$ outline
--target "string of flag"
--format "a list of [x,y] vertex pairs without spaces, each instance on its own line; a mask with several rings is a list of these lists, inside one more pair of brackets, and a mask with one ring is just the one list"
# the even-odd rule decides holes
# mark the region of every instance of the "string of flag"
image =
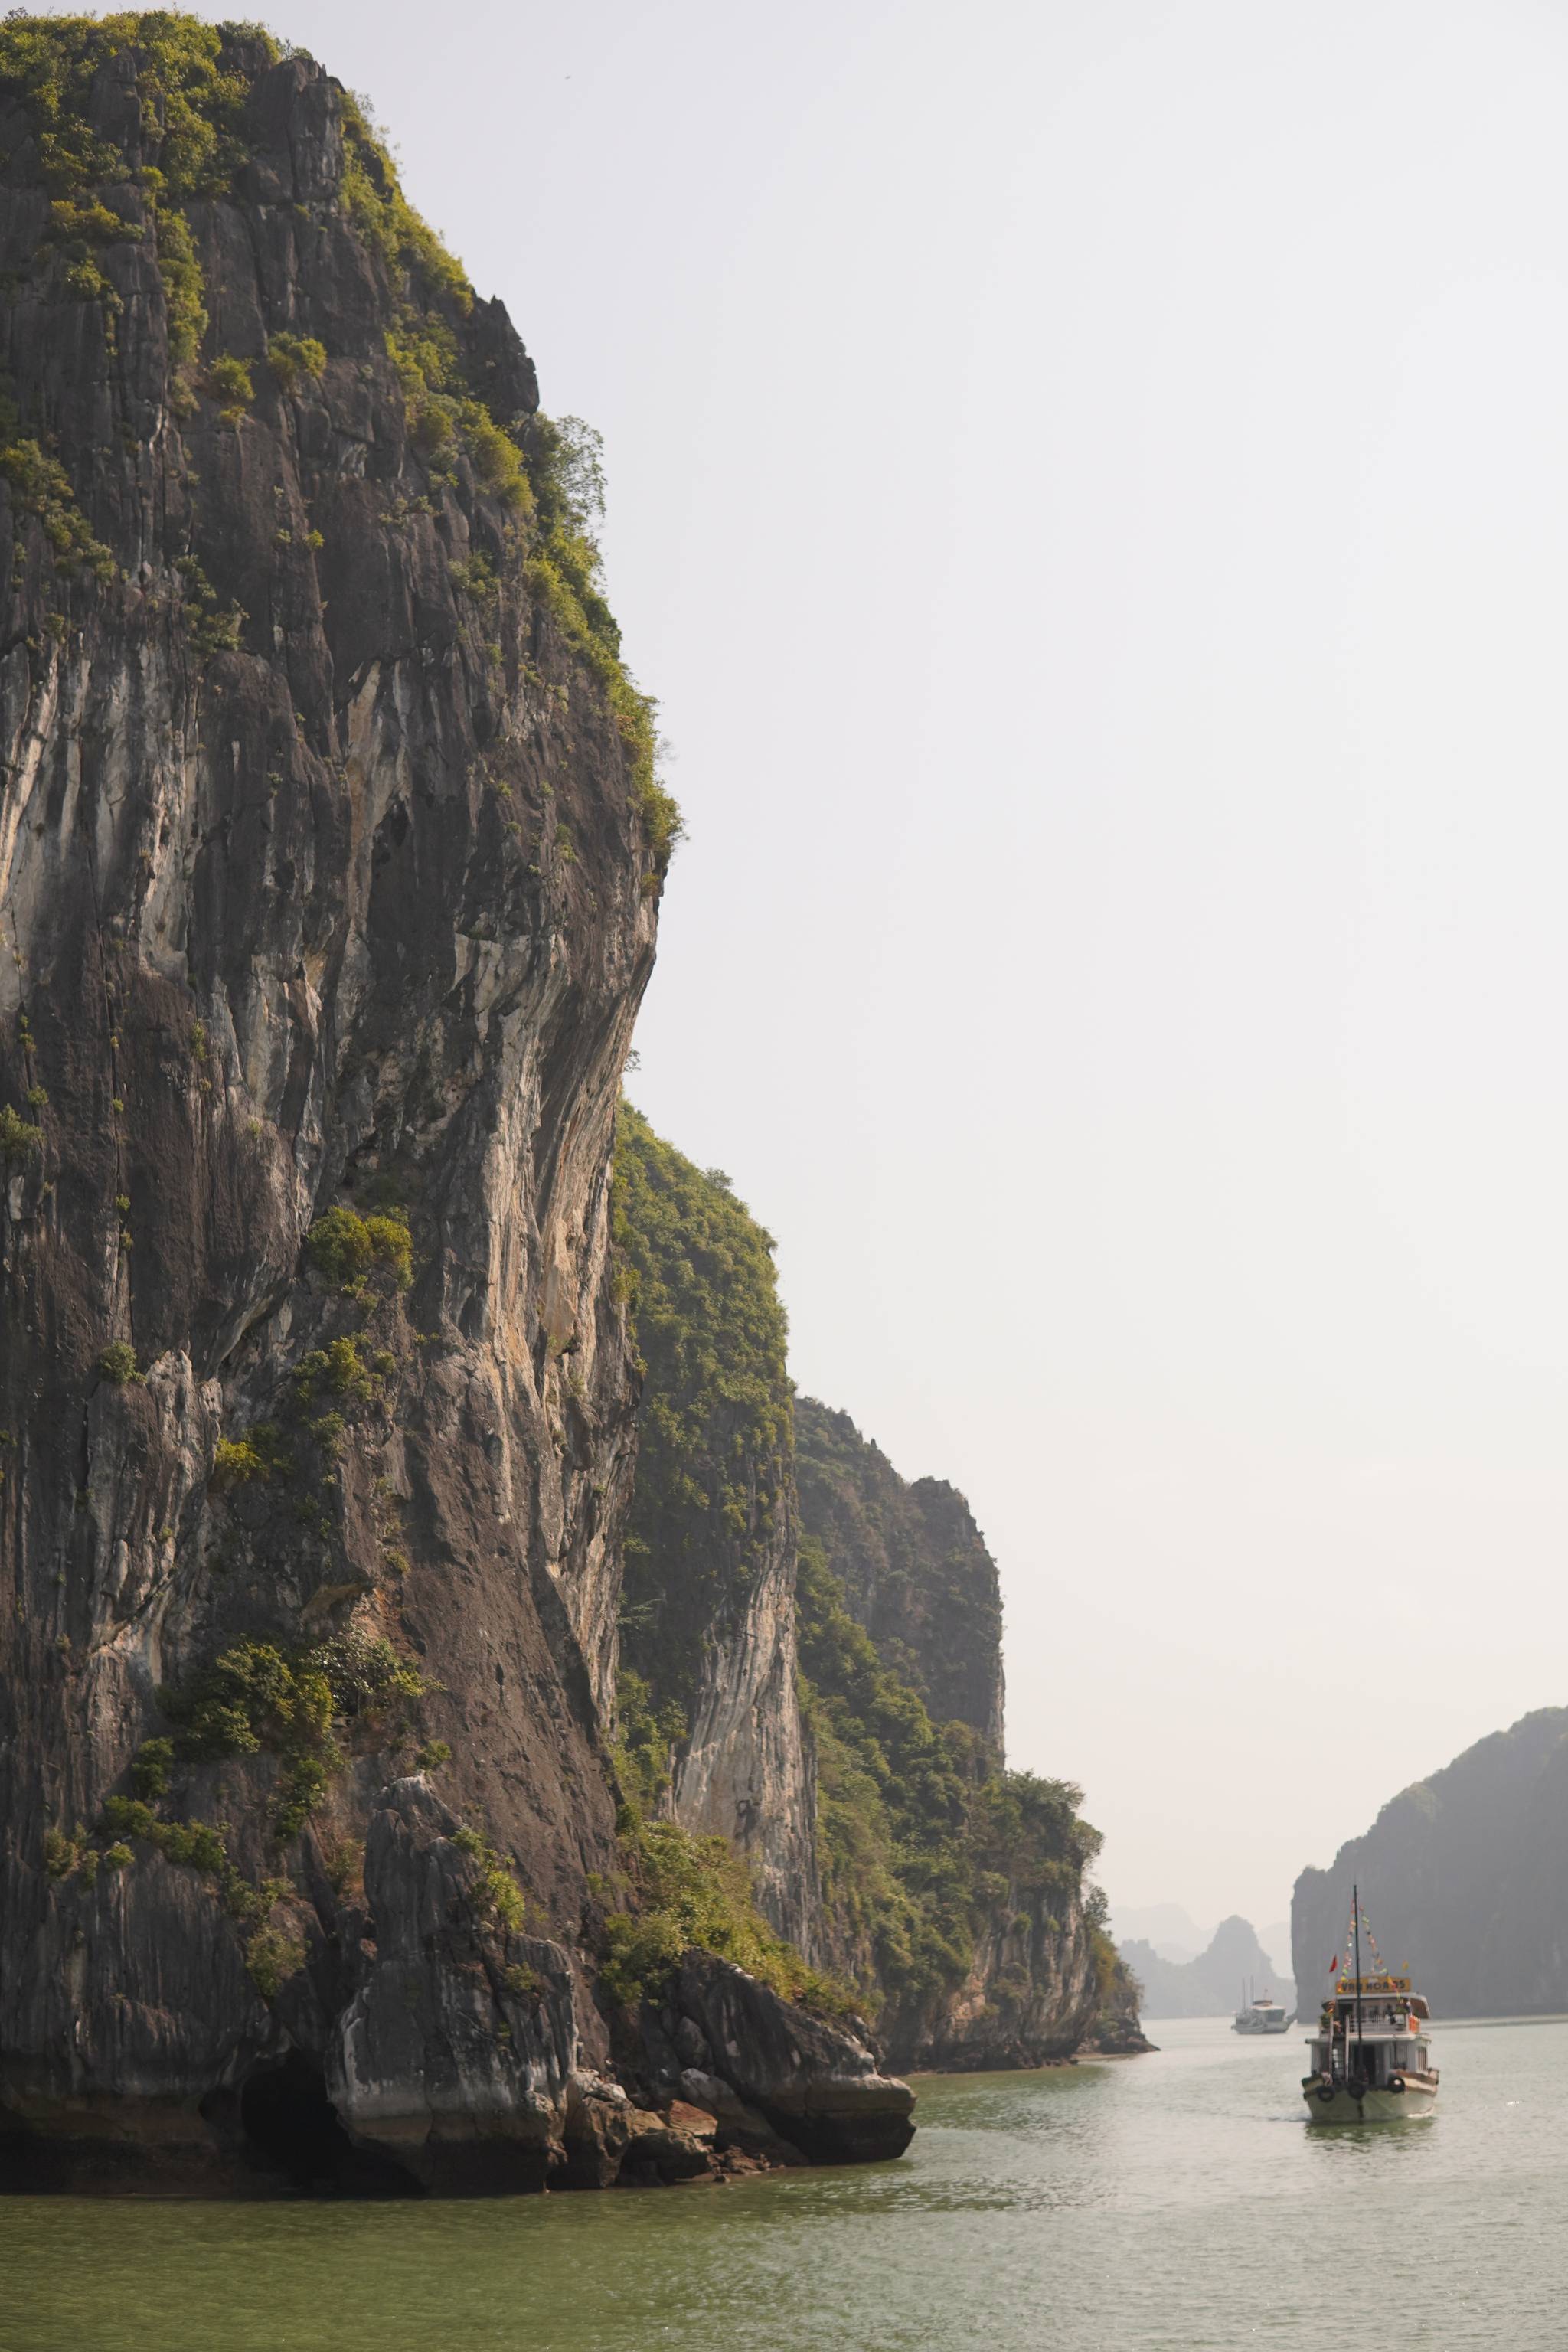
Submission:
[[[1388,1972],[1368,1919],[1363,1910],[1360,1915],[1361,1930],[1370,1948],[1373,1963],[1373,1973],[1383,1975]],[[1354,1948],[1357,1912],[1353,1903],[1347,1925],[1345,1953],[1347,1959]],[[1337,1952],[1331,1962],[1330,1970],[1331,1977],[1337,1976],[1341,1967],[1341,1956]]]

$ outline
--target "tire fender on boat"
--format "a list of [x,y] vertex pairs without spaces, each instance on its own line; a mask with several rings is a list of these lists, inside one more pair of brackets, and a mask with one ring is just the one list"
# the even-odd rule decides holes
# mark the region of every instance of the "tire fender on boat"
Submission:
[[1330,2083],[1323,2083],[1317,2087],[1316,2095],[1323,2104],[1331,2103],[1335,2094],[1333,2085]]
[[1395,2074],[1389,2078],[1386,2087],[1391,2093],[1403,2094],[1406,2086],[1402,2075]]

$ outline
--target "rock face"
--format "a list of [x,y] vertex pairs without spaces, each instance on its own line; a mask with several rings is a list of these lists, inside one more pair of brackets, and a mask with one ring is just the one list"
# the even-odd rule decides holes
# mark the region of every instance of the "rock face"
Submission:
[[[844,1605],[869,1636],[886,1677],[917,1694],[963,1788],[964,1834],[942,1863],[963,1870],[966,1900],[927,1956],[905,1967],[898,1938],[868,1937],[862,1906],[840,1898],[828,1923],[824,1949],[856,1979],[870,1969],[885,1988],[877,2022],[891,2063],[949,2072],[1053,2063],[1089,2045],[1139,2049],[1137,1990],[1106,1937],[1101,1898],[1085,1884],[1100,1840],[1078,1817],[1079,1790],[1003,1770],[1004,1700],[999,1575],[963,1495],[939,1479],[906,1482],[847,1415],[800,1396],[795,1399],[796,1465],[807,1595],[818,1595],[825,1576],[841,1590]],[[844,1643],[832,1640],[832,1611],[812,1608],[806,1656],[829,1717],[854,1687]],[[824,1774],[844,1777],[842,1760],[826,1749]],[[944,1957],[942,1943],[965,1956],[962,1967]],[[929,1769],[910,1755],[911,1774]]]
[[637,1482],[628,1527],[623,1657],[627,1668],[683,1716],[674,1759],[670,1810],[689,1830],[731,1838],[752,1863],[761,1906],[774,1928],[810,1957],[818,1949],[822,1926],[816,1869],[815,1766],[800,1708],[795,1612],[796,1517],[784,1316],[774,1284],[771,1241],[715,1171],[702,1172],[660,1140],[635,1108],[624,1108],[617,1138],[616,1234],[631,1281],[637,1339],[647,1373]]
[[475,1897],[481,1865],[456,1842],[462,1824],[418,1778],[392,1783],[371,1818],[364,1855],[364,1895],[375,1937],[352,2000],[332,2025],[325,2083],[333,2109],[353,2141],[391,2158],[429,2189],[490,2191],[542,2187],[564,2143],[569,2096],[581,2052],[575,1978],[570,1957],[558,1944],[505,1930],[489,1934]]
[[[649,713],[620,668],[568,446],[538,415],[533,368],[500,305],[482,303],[419,221],[339,85],[265,39],[159,15],[141,23],[9,18],[0,31],[0,2104],[9,2178],[100,2185],[500,2188],[619,2177],[622,2158],[680,2125],[627,2123],[591,1980],[618,1842],[606,1738],[638,1380],[610,1263],[609,1150],[626,1041],[650,965],[672,814],[652,778]],[[716,1814],[742,1786],[727,1720],[794,1699],[782,1602],[714,1680],[689,1806]],[[791,2011],[769,2033],[817,2064],[817,2027]]]
[[892,2064],[939,2072],[995,2071],[1035,2067],[1066,2059],[1080,2050],[1093,2034],[1103,2009],[1095,1944],[1079,1902],[1065,1906],[1067,1916],[1044,1913],[1042,1904],[1019,1912],[1007,1907],[1017,1889],[1010,1887],[976,1922],[969,1969],[961,1980],[893,2004],[879,2021]]
[[1076,1816],[1077,1790],[1008,1773],[974,1788],[969,1801],[968,1835],[960,1850],[968,1864],[963,1969],[889,1970],[888,1995],[876,2021],[888,2062],[898,2068],[943,2072],[994,2071],[1057,2063],[1085,2049],[1110,2048],[1125,2054],[1145,2047],[1138,2026],[1139,1988],[1111,1947],[1103,1924],[1103,1898],[1085,1880],[1100,1840]]
[[1140,2012],[1142,2000],[1142,1986],[1123,1960],[1120,1962],[1103,1989],[1099,2013],[1080,2049],[1092,2054],[1115,2057],[1133,2056],[1152,2053],[1159,2046],[1150,2041],[1143,2031]]
[[811,1958],[820,1945],[820,1898],[815,1854],[815,1765],[800,1710],[795,1617],[793,1510],[785,1495],[747,1589],[706,1633],[701,1648],[702,1667],[689,1742],[676,1763],[671,1804],[675,1817],[697,1834],[718,1833],[739,1844],[753,1860],[759,1905],[776,1930]]
[[1410,1972],[1437,2017],[1558,2012],[1568,2007],[1568,1709],[1542,1709],[1474,1745],[1450,1765],[1393,1798],[1366,1833],[1342,1847],[1330,1868],[1303,1870],[1295,1885],[1291,1918],[1292,1948],[1301,2006],[1310,2015],[1330,1989],[1330,1962],[1337,1954],[1343,1965],[1353,1884],[1359,1884],[1362,1907],[1388,1965]]
[[698,2058],[763,2116],[775,2134],[814,2161],[835,2163],[879,2159],[900,2155],[912,2138],[912,2096],[907,2085],[881,2074],[873,2048],[851,2033],[815,2020],[809,2035],[801,2031],[797,2014],[746,1973],[710,1955],[690,1955],[679,1975],[673,1996],[680,2020],[693,2028],[704,2046]]
[[935,2069],[1034,2065],[1067,2057],[1104,2026],[1119,2048],[1134,2046],[1137,1995],[1104,1932],[1102,1900],[1084,1881],[1100,1840],[1078,1816],[1078,1790],[1003,1769],[1001,1624],[997,1573],[962,1496],[937,1480],[907,1484],[845,1415],[792,1395],[769,1240],[718,1171],[699,1171],[628,1109],[618,1130],[616,1224],[646,1377],[626,1586],[625,1717],[643,1724],[638,1754],[668,1741],[668,1809],[693,1831],[721,1830],[751,1859],[769,1918],[861,2001],[890,2063]]
[[947,1482],[926,1476],[908,1483],[846,1414],[801,1395],[795,1401],[796,1473],[803,1531],[817,1539],[852,1612],[871,1636],[882,1659],[919,1692],[935,1721],[959,1720],[977,1730],[1000,1757],[1005,1734],[1001,1596],[997,1570],[963,1496]]

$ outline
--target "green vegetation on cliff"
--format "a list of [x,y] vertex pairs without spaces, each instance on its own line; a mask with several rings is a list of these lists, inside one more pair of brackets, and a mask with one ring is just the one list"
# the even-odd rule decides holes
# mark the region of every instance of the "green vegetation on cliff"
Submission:
[[855,1617],[868,1631],[881,1661],[920,1693],[936,1721],[961,1720],[984,1734],[999,1757],[1003,1741],[1002,1616],[998,1571],[963,1496],[948,1483],[927,1476],[908,1482],[844,1412],[803,1395],[795,1399],[795,1469],[803,1534],[817,1540]]
[[637,1481],[626,1539],[622,1660],[646,1681],[656,1705],[689,1706],[705,1632],[727,1601],[739,1601],[747,1591],[787,1499],[791,1441],[785,1316],[776,1290],[771,1240],[718,1173],[702,1171],[655,1135],[640,1113],[624,1104],[618,1120],[615,1175],[615,1238],[645,1378]]
[[282,52],[270,35],[256,26],[216,26],[169,11],[118,13],[101,17],[11,16],[0,26],[0,94],[20,99],[35,130],[43,177],[51,194],[51,237],[38,252],[42,263],[60,248],[68,263],[64,289],[74,297],[95,296],[111,317],[121,305],[93,256],[94,245],[141,237],[142,229],[102,198],[132,176],[128,155],[87,119],[94,81],[107,62],[128,50],[136,54],[143,135],[158,159],[135,173],[151,215],[152,234],[167,303],[169,356],[176,370],[195,362],[208,324],[202,272],[182,205],[226,194],[245,154],[240,121],[249,86],[244,73],[225,68],[225,52],[242,38],[260,62],[275,63]]
[[728,1841],[719,1836],[696,1837],[655,1811],[669,1787],[669,1760],[685,1730],[682,1711],[671,1701],[656,1710],[645,1681],[632,1670],[623,1668],[617,1686],[616,1776],[622,1798],[617,1820],[626,1893],[636,1907],[606,1916],[601,1981],[613,1999],[626,2002],[655,1994],[690,1948],[710,1951],[741,1966],[787,2000],[821,2011],[843,2011],[845,1991],[809,1968],[796,1949],[772,1931],[756,1908],[748,1864]]
[[174,201],[226,194],[245,154],[240,121],[249,86],[243,73],[224,68],[225,52],[242,40],[270,64],[283,53],[272,36],[257,26],[215,26],[192,16],[163,10],[119,12],[100,16],[9,15],[0,25],[0,88],[24,98],[35,120],[45,177],[58,198],[73,198],[125,168],[123,152],[86,121],[88,95],[104,63],[131,49],[137,53],[140,97],[159,131],[159,162],[150,178]]
[[633,795],[658,856],[667,856],[681,831],[678,806],[658,780],[655,704],[636,685],[622,661],[620,631],[607,602],[595,527],[603,517],[605,487],[600,436],[578,419],[510,415],[500,411],[483,374],[471,369],[450,315],[468,316],[476,299],[464,268],[405,199],[391,158],[360,100],[344,98],[344,199],[351,213],[403,290],[397,326],[387,333],[387,347],[409,403],[411,439],[438,472],[449,450],[463,447],[481,484],[514,512],[527,530],[526,584],[595,673],[605,691],[631,768]]
[[[198,385],[237,422],[255,398],[254,370],[235,353],[211,354],[205,375],[196,367],[209,327],[205,275],[186,205],[232,196],[248,155],[247,111],[255,78],[293,53],[257,25],[217,25],[162,9],[89,16],[9,16],[0,26],[0,100],[21,107],[51,202],[48,231],[32,256],[39,292],[100,302],[110,335],[124,304],[100,263],[104,248],[151,237],[165,294],[167,346],[175,410],[191,414]],[[406,401],[409,441],[436,480],[456,481],[452,460],[461,452],[478,486],[512,516],[527,591],[571,641],[601,688],[625,749],[632,795],[657,860],[665,860],[680,830],[678,808],[658,777],[655,707],[627,673],[605,590],[595,525],[603,510],[603,475],[596,436],[575,421],[504,411],[468,332],[477,297],[461,264],[408,203],[387,150],[361,100],[338,91],[343,148],[340,205],[388,277],[395,311],[384,342]],[[57,549],[106,575],[107,554],[76,512],[68,479],[37,440],[11,422],[0,455],[14,488],[47,521]],[[107,131],[94,92],[106,65],[126,55],[135,59],[138,155]],[[281,388],[323,371],[328,354],[318,340],[274,335],[268,350]]]
[[[784,1312],[778,1297],[771,1240],[718,1171],[702,1171],[658,1137],[639,1113],[623,1105],[616,1146],[615,1236],[644,1374],[638,1465],[627,1542],[619,1694],[620,1780],[643,1817],[668,1791],[707,1632],[746,1592],[767,1550],[794,1518],[795,1443]],[[1100,1839],[1077,1814],[1081,1792],[1068,1784],[1004,1770],[986,1732],[965,1721],[936,1722],[910,1676],[879,1655],[819,1540],[800,1543],[795,1592],[801,1701],[816,1754],[817,1842],[827,1958],[869,2014],[938,2000],[969,1977],[978,1941],[1018,1915],[1071,1939],[1082,1925],[1093,1939],[1099,1917],[1081,1881]],[[996,1646],[998,1619],[983,1607],[974,1644]]]
[[825,1905],[834,1956],[870,2007],[927,2000],[961,1982],[970,1970],[976,1939],[994,1923],[999,1903],[1020,1913],[1032,1906],[1064,1924],[1080,1903],[1082,1873],[1100,1848],[1100,1836],[1077,1815],[1082,1793],[1071,1784],[1000,1769],[985,1741],[966,1724],[934,1725],[919,1694],[881,1663],[868,1634],[853,1617],[818,1543],[806,1538],[800,1549],[798,1600],[801,1664],[819,1768],[818,1848]]

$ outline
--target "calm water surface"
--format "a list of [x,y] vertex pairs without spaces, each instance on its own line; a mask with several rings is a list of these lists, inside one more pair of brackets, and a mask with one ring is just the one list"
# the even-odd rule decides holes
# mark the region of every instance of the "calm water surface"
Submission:
[[739,2185],[472,2204],[222,2206],[0,2200],[0,2344],[6,2352],[650,2352],[667,2346],[710,2352],[1134,2352],[1278,2344],[1297,2352],[1487,2346],[1515,2352],[1568,2347],[1568,2021],[1452,2025],[1439,2031],[1443,2111],[1429,2123],[1310,2131],[1297,2090],[1302,2042],[1244,2043],[1217,2021],[1155,2025],[1159,2056],[1029,2075],[928,2079],[920,2084],[920,2133],[907,2159],[888,2167],[760,2179]]

